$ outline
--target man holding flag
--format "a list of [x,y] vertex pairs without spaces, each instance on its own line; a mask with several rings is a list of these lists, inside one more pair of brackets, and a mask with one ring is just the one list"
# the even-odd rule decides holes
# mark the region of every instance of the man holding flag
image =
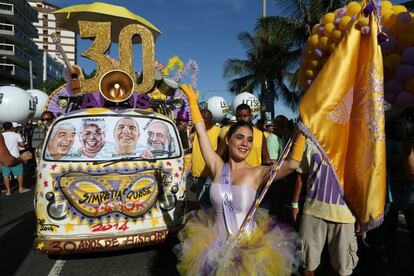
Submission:
[[[383,68],[381,52],[377,40],[377,17],[369,13],[370,31],[363,33],[355,27],[355,21],[348,35],[343,38],[307,91],[300,104],[300,120],[298,126],[300,130],[288,161],[283,164],[276,178],[280,178],[300,167],[303,173],[307,174],[307,192],[300,229],[303,242],[301,250],[302,263],[305,269],[305,275],[313,275],[320,262],[320,258],[325,242],[327,242],[332,267],[339,275],[350,275],[357,264],[358,258],[356,254],[357,246],[355,233],[368,231],[382,223],[385,200],[385,147],[383,93]],[[298,208],[298,202],[292,202],[292,208]]]

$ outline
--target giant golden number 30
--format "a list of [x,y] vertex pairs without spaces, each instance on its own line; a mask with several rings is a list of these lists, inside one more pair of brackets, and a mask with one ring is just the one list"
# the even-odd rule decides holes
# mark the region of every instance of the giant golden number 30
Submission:
[[139,35],[142,43],[142,61],[143,79],[140,84],[135,83],[134,92],[141,93],[146,93],[154,86],[154,65],[155,61],[154,44],[154,38],[150,30],[144,26],[137,24],[126,25],[119,33],[119,58],[120,56],[119,66],[116,66],[107,55],[105,55],[111,44],[111,22],[99,22],[79,21],[80,36],[83,38],[95,38],[90,48],[81,54],[83,56],[92,60],[96,63],[97,68],[95,76],[90,79],[81,79],[81,94],[86,93],[99,91],[99,82],[102,76],[108,71],[116,69],[122,70],[128,73],[136,83],[135,71],[133,65],[132,40],[135,35]]

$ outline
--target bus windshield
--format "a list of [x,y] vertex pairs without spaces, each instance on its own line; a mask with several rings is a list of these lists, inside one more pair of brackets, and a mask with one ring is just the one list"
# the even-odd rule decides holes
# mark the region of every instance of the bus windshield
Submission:
[[70,162],[75,161],[114,162],[124,160],[154,160],[178,158],[182,154],[175,126],[169,121],[154,117],[134,115],[112,114],[110,115],[87,115],[75,117],[71,117],[57,121],[51,128],[47,140],[43,155],[44,161],[59,161]]

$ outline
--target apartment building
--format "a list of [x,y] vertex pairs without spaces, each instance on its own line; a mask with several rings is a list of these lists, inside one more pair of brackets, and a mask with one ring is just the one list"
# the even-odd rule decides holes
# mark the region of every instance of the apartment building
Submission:
[[63,66],[38,48],[38,47],[32,40],[38,38],[38,31],[32,22],[38,22],[38,12],[25,0],[0,0],[0,85],[14,85],[26,89],[33,87],[40,87],[44,80],[54,81],[62,77]]
[[13,84],[25,88],[29,88],[30,82],[30,68],[32,69],[33,83],[38,85],[42,80],[42,54],[32,39],[38,35],[37,30],[33,25],[32,21],[37,21],[37,12],[28,4],[26,0],[0,0],[0,85],[4,85]]
[[64,62],[60,53],[57,49],[55,44],[51,38],[51,33],[56,33],[60,35],[61,39],[61,44],[64,51],[69,60],[72,64],[76,64],[77,59],[76,55],[77,47],[76,38],[76,34],[73,32],[58,28],[56,21],[56,17],[51,13],[60,7],[42,0],[29,0],[30,5],[37,10],[38,14],[38,22],[34,22],[34,26],[38,29],[39,37],[34,39],[34,41],[39,47],[41,49],[49,54],[53,57],[58,60],[64,65]]

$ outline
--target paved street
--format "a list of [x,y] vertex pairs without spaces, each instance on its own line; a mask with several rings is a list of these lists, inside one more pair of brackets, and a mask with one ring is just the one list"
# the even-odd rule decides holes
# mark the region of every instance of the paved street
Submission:
[[[3,193],[1,196],[2,215],[0,217],[0,266],[1,276],[12,275],[116,275],[178,275],[175,266],[176,262],[176,258],[172,250],[173,242],[161,245],[114,252],[89,254],[66,256],[49,256],[35,252],[32,248],[33,236],[35,229],[35,216],[33,208],[33,196],[34,192],[32,186],[32,191],[24,194],[19,194],[14,185],[14,191],[11,196],[7,196]],[[26,186],[30,186],[27,182],[26,180]]]
[[[25,186],[33,188],[31,192],[19,194],[17,190],[17,184],[13,185],[13,192],[11,196],[7,196],[2,192],[1,197],[1,203],[2,213],[0,217],[0,267],[1,275],[87,275],[91,276],[98,275],[178,275],[176,268],[176,258],[172,250],[176,241],[155,246],[119,251],[100,253],[77,255],[49,256],[35,252],[32,248],[33,236],[35,232],[35,216],[33,208],[34,183],[32,178],[26,176]],[[391,274],[384,259],[385,251],[375,255],[379,258],[372,263],[367,263],[366,259],[360,258],[359,266],[353,275],[414,275],[410,253],[409,238],[404,219],[400,215],[397,239],[397,255],[398,265],[395,272]],[[317,275],[328,275],[327,258],[319,268]],[[190,199],[195,200],[194,194],[190,193]],[[365,269],[361,266],[365,260]]]

